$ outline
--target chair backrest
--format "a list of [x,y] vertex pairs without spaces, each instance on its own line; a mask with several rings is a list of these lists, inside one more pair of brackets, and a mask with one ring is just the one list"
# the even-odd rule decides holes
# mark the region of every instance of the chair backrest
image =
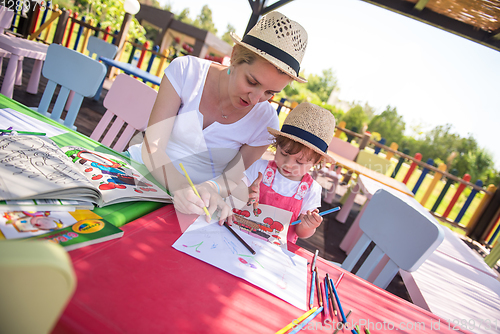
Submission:
[[17,241],[8,240],[0,242],[0,292],[2,308],[0,315],[0,333],[50,333],[63,311],[67,303],[73,294],[76,286],[76,278],[71,261],[66,251],[60,246],[49,241]]
[[[415,271],[434,251],[444,239],[444,233],[437,222],[426,209],[411,197],[401,194],[402,198],[381,188],[372,197],[359,221],[359,225],[363,234],[342,264],[342,268],[351,271],[372,241],[375,245],[371,252],[360,267],[356,274],[362,278],[367,279],[384,290],[392,280],[400,268],[407,271]],[[374,271],[385,255],[389,258],[382,270]],[[373,271],[377,275],[371,275]]]
[[100,143],[110,147],[117,135],[125,123],[126,127],[112,148],[118,151],[122,151],[135,133],[135,131],[143,131],[146,129],[148,122],[157,94],[155,90],[144,83],[128,75],[122,73],[117,76],[110,89],[104,98],[103,105],[108,109],[89,138],[99,141],[107,127],[111,122],[114,115],[116,118]]
[[93,58],[94,55],[96,55],[96,60],[98,60],[100,56],[112,59],[114,58],[117,52],[118,48],[116,45],[107,42],[94,36],[90,36],[88,41],[87,48],[90,57]]
[[10,29],[14,15],[14,11],[10,8],[4,6],[0,6],[0,34],[3,34],[5,29]]
[[359,148],[353,145],[348,142],[336,137],[334,137],[330,143],[328,149],[328,150],[333,152],[347,159],[352,160],[354,161],[359,152]]
[[365,150],[361,150],[358,154],[356,160],[357,163],[382,174],[386,174],[388,170],[393,166],[390,160],[386,159],[382,156],[376,155]]
[[[106,67],[101,63],[83,54],[58,44],[51,44],[48,48],[46,57],[41,74],[48,79],[47,84],[38,108],[39,112],[62,123],[68,127],[74,129],[74,123],[84,97],[94,96],[102,81],[106,73]],[[75,93],[64,121],[60,118],[71,90]],[[55,103],[51,113],[47,113],[57,85],[61,86]]]

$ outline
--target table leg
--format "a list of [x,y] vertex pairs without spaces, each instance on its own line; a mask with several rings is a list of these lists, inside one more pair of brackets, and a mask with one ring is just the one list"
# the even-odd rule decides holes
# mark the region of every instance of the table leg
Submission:
[[358,184],[356,184],[351,190],[349,195],[341,209],[338,213],[336,217],[337,222],[345,223],[349,214],[354,203],[355,198],[360,188]]
[[4,95],[12,99],[13,93],[15,80],[17,69],[19,59],[18,55],[11,54],[9,61],[4,78],[1,90],[0,92]]
[[29,82],[28,83],[27,90],[25,90],[29,93],[33,94],[37,94],[39,85],[40,78],[43,62],[43,60],[35,60]]
[[363,206],[363,207],[356,217],[356,218],[342,240],[339,246],[348,255],[356,243],[363,233],[359,226],[359,222],[361,217],[365,210],[366,206],[369,200],[367,197],[367,200]]
[[23,64],[23,61],[24,57],[19,57],[18,64],[17,68],[16,75],[15,85],[22,85]]

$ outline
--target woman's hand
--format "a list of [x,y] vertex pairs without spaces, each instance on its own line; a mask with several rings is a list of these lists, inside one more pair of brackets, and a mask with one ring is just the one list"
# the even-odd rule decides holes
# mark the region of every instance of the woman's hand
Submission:
[[259,171],[258,176],[254,182],[248,187],[249,196],[248,200],[247,205],[249,205],[253,203],[253,207],[254,215],[258,216],[257,211],[259,202],[260,192],[260,184],[263,178],[263,176],[261,172],[260,173]]
[[[230,226],[233,221],[232,213],[233,213],[231,208],[218,193],[218,192],[214,185],[210,182],[205,182],[195,186],[200,196],[199,198],[190,186],[185,186],[178,190],[173,192],[174,204],[175,209],[182,213],[189,214],[205,215],[206,222],[210,222],[213,214],[216,210],[220,210],[219,217],[219,224],[222,225],[226,218]],[[208,217],[205,212],[204,207],[208,209],[210,215]]]

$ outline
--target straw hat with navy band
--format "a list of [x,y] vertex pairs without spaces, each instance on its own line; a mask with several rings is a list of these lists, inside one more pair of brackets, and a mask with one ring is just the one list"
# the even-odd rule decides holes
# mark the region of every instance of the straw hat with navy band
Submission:
[[303,102],[293,109],[286,118],[280,131],[269,127],[267,128],[270,133],[275,136],[284,136],[300,143],[320,154],[324,157],[326,162],[334,163],[335,162],[328,154],[328,147],[334,136],[335,128],[335,119],[333,115],[330,111],[308,102]]
[[235,34],[231,32],[231,37],[234,42],[252,51],[265,59],[287,74],[295,80],[303,83],[308,81],[299,76],[301,62],[305,53],[308,38],[307,33],[303,27],[296,22],[291,20],[281,13],[274,11],[262,17],[256,25],[241,39]]

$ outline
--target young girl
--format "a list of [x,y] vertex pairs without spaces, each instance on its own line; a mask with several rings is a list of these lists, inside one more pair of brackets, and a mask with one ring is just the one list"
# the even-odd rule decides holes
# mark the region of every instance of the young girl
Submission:
[[[298,237],[307,238],[313,235],[323,219],[318,213],[318,208],[321,204],[321,187],[308,173],[312,167],[324,161],[334,163],[333,159],[327,154],[329,144],[333,137],[335,129],[335,118],[330,111],[310,103],[301,103],[291,111],[284,122],[281,131],[270,128],[267,129],[275,138],[276,155],[273,161],[258,160],[245,171],[246,181],[249,191],[249,203],[253,203],[255,212],[259,203],[270,205],[292,212],[291,222],[301,219],[301,223],[288,227],[287,241],[295,243]],[[249,180],[255,180],[251,185]]]

